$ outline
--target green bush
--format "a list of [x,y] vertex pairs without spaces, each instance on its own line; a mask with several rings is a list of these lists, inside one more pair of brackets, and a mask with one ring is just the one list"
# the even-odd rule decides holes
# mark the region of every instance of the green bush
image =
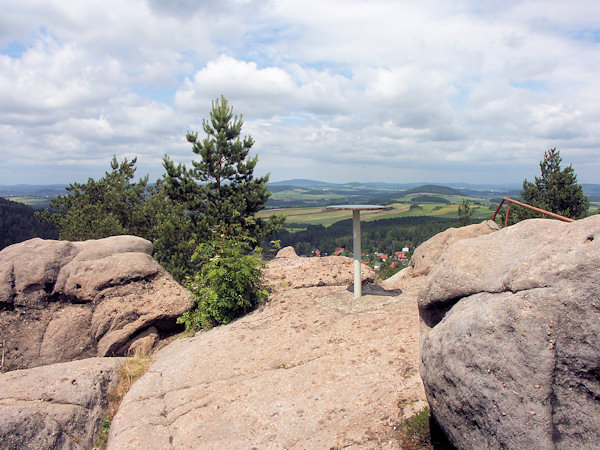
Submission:
[[201,269],[188,281],[188,287],[192,293],[192,299],[198,304],[195,309],[186,313],[178,319],[178,323],[183,323],[190,335],[201,328],[210,328],[221,324],[225,324],[254,308],[268,298],[268,291],[262,284],[263,275],[262,268],[266,263],[260,258],[260,248],[248,254],[249,243],[243,236],[221,232],[213,232],[213,238],[208,242],[199,244],[196,249],[192,258],[194,262],[200,263]]

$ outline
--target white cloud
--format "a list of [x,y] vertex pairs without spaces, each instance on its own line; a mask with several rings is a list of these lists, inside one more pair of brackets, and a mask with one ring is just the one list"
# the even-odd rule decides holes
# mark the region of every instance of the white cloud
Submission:
[[184,139],[186,129],[201,130],[201,119],[207,117],[211,101],[223,93],[245,121],[244,133],[253,135],[260,158],[259,171],[272,171],[272,179],[299,177],[341,181],[385,178],[412,181],[519,181],[534,174],[546,148],[559,146],[567,164],[572,162],[582,181],[597,182],[600,117],[596,99],[600,93],[600,34],[595,20],[600,13],[600,3],[588,1],[457,1],[426,0],[420,3],[390,0],[370,2],[340,0],[299,2],[288,0],[178,2],[99,0],[81,2],[24,0],[4,8],[0,21],[0,148],[0,177],[7,182],[67,182],[103,173],[112,154],[139,156],[139,167],[157,177],[161,172],[160,159],[165,152],[184,162],[193,157]]
[[248,115],[266,114],[271,116],[278,112],[279,105],[285,105],[294,95],[296,87],[287,73],[280,68],[270,67],[259,69],[256,63],[240,61],[222,54],[215,61],[211,61],[201,70],[196,73],[193,80],[187,79],[183,82],[183,87],[176,93],[175,98],[176,105],[184,111],[193,112],[206,109],[215,96],[223,95]]

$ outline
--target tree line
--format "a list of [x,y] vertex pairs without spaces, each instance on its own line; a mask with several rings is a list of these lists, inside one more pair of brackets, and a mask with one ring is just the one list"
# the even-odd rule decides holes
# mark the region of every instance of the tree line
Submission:
[[46,239],[57,239],[59,234],[58,230],[51,224],[38,220],[34,214],[34,209],[29,206],[0,197],[0,250],[10,245],[36,237],[40,237]]

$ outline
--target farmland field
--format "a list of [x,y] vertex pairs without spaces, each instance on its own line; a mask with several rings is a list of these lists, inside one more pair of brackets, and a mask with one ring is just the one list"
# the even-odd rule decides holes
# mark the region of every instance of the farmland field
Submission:
[[[374,211],[361,211],[361,221],[369,221],[401,217],[422,216],[435,216],[445,218],[452,218],[457,217],[458,204],[436,203],[424,203],[416,205],[411,203],[394,203],[386,206],[386,209]],[[259,212],[256,216],[264,218],[268,217],[272,214],[285,214],[287,223],[299,224],[320,225],[328,226],[341,220],[352,218],[352,214],[350,211],[328,210],[323,207],[305,207],[303,208],[284,208],[264,210]],[[473,213],[473,217],[482,220],[489,217],[492,212],[488,206],[480,206],[472,204]]]
[[309,187],[302,187],[289,184],[273,187],[271,198],[267,204],[267,209],[258,213],[258,217],[265,218],[273,214],[286,214],[287,231],[299,231],[303,226],[316,225],[330,226],[335,223],[353,217],[350,211],[327,210],[326,205],[343,204],[373,204],[385,206],[384,210],[361,212],[361,220],[366,222],[375,220],[408,217],[429,216],[447,219],[458,218],[458,206],[466,199],[471,205],[473,220],[482,220],[490,217],[497,204],[497,196],[508,193],[491,190],[459,190],[444,186],[426,185],[405,189],[394,189],[389,186],[363,186],[357,182],[344,185],[329,185],[323,186],[314,184]]
[[9,197],[6,199],[13,201],[21,203],[29,206],[35,209],[44,209],[48,207],[50,203],[51,199],[50,198],[29,196],[16,196],[14,197]]

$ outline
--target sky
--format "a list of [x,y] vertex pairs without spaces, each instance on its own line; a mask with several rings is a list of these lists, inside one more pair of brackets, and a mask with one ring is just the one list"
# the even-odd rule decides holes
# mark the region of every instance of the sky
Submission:
[[186,131],[202,131],[202,120],[208,118],[212,101],[223,94],[245,122],[241,133],[256,140],[251,155],[258,155],[257,175],[269,173],[271,181],[304,178],[334,182],[358,181],[515,184],[539,175],[539,163],[548,148],[559,147],[565,166],[572,163],[580,183],[600,183],[600,3],[596,0],[501,0],[340,1],[318,0],[85,0],[3,0],[0,18],[0,184],[53,184],[81,182],[104,175],[114,154],[119,159],[137,157],[137,173],[155,179],[163,175],[162,156],[188,164],[194,156],[185,138]]

